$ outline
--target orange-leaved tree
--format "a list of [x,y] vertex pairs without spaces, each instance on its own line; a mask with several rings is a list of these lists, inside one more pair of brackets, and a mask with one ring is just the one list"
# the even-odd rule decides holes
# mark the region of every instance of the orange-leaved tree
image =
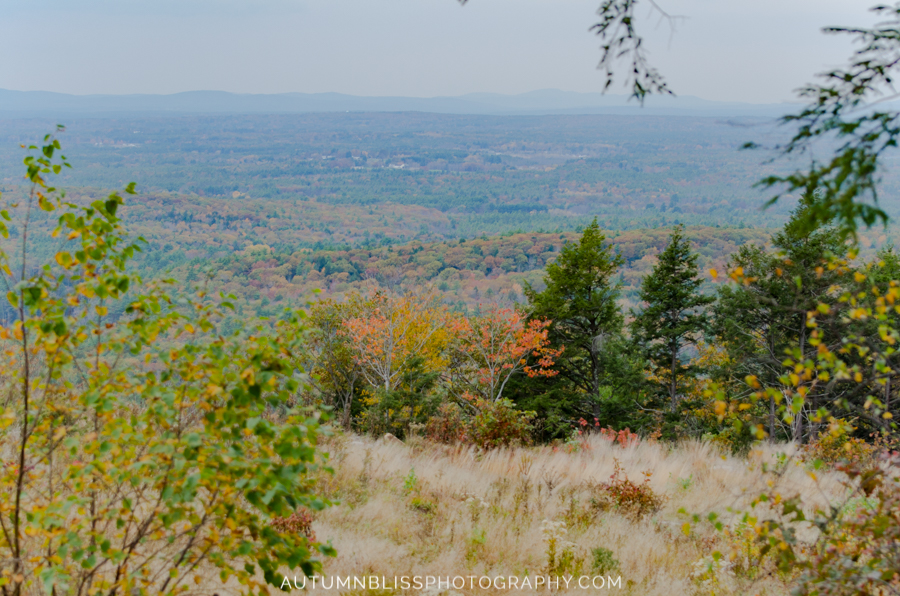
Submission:
[[491,402],[501,400],[506,383],[516,374],[523,372],[530,377],[550,377],[559,373],[551,367],[564,348],[552,349],[548,337],[549,320],[541,319],[526,320],[525,316],[516,310],[493,304],[482,307],[480,314],[473,316],[456,316],[450,324],[451,346],[451,383],[462,389],[463,393]]
[[438,302],[433,294],[397,293],[384,290],[375,290],[366,295],[354,294],[348,297],[349,312],[354,313],[343,321],[345,337],[350,345],[355,361],[368,384],[377,389],[389,392],[398,388],[407,373],[416,365],[423,371],[440,370],[446,363],[444,348],[446,341],[445,321],[446,311]]

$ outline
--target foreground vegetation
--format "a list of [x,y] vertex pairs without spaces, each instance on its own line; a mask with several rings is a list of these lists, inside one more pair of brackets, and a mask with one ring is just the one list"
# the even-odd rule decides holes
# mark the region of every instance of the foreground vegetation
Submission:
[[[414,438],[404,443],[350,435],[329,442],[336,471],[322,485],[340,504],[315,516],[312,526],[317,534],[331,537],[339,555],[325,563],[324,573],[335,576],[360,575],[504,576],[569,575],[622,576],[622,587],[609,592],[634,595],[709,594],[788,594],[796,585],[803,568],[780,571],[773,553],[763,554],[752,522],[726,510],[744,510],[772,481],[782,494],[801,494],[806,512],[846,500],[849,492],[842,484],[843,474],[826,472],[813,479],[805,461],[779,457],[785,446],[757,448],[744,458],[723,454],[710,445],[691,441],[677,446],[639,440],[625,446],[596,434],[570,443],[533,448],[514,448],[483,452],[466,444],[450,447]],[[691,519],[682,510],[701,514],[720,513],[721,532],[709,521],[685,531],[684,524]],[[812,552],[818,532],[808,524],[798,524],[798,538]],[[779,475],[762,472],[765,464],[779,471]],[[849,505],[848,511],[861,506],[858,498]],[[638,490],[621,490],[627,481]],[[501,590],[475,590],[487,594],[505,592]],[[584,590],[564,589],[560,593],[580,593]],[[772,511],[761,506],[757,515]]]

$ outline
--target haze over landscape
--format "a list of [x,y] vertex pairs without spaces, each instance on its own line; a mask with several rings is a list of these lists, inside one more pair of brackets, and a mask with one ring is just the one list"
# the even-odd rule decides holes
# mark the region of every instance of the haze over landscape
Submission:
[[[588,93],[601,92],[603,81],[597,70],[599,40],[587,30],[596,20],[596,3],[589,0],[472,0],[464,7],[454,0],[393,0],[379,4],[352,0],[267,0],[251,3],[238,0],[161,1],[152,3],[87,0],[74,5],[62,0],[51,0],[35,7],[4,0],[1,5],[7,33],[0,39],[0,88],[80,94],[165,94],[206,89],[243,93],[345,93],[350,95],[428,97],[485,93],[517,94],[551,88]],[[751,4],[735,0],[669,0],[664,8],[678,19],[672,34],[668,23],[646,5],[639,10],[651,58],[669,78],[676,93],[717,101],[775,103],[794,100],[794,90],[817,73],[842,63],[851,47],[847,40],[822,36],[819,29],[833,25],[867,25],[874,21],[864,0],[760,0]],[[32,22],[41,22],[42,43],[32,43]],[[23,65],[41,63],[39,71]]]

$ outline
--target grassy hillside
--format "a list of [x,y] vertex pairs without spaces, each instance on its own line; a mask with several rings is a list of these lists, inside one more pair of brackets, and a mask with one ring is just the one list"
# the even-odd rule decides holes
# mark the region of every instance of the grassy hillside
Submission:
[[[773,462],[776,449],[765,447],[746,458],[722,456],[707,444],[688,443],[677,446],[644,442],[624,449],[596,436],[575,445],[498,450],[482,453],[471,447],[438,446],[414,439],[404,443],[351,436],[339,438],[330,446],[336,470],[334,477],[322,479],[323,485],[341,504],[318,515],[312,527],[320,538],[331,538],[339,554],[325,564],[326,575],[536,576],[547,573],[566,549],[584,574],[595,575],[593,548],[611,551],[600,556],[604,575],[621,576],[623,589],[610,592],[640,596],[706,594],[788,594],[791,578],[775,573],[765,558],[759,570],[749,567],[746,558],[749,538],[725,509],[746,507],[751,497],[764,489],[768,477],[760,471],[762,462]],[[600,484],[609,480],[617,461],[629,478],[639,483],[647,472],[651,489],[664,499],[660,510],[639,519],[621,509],[599,507]],[[801,465],[791,464],[777,486],[786,493],[798,492],[811,503],[822,503],[843,493],[836,474],[822,474],[815,482]],[[729,531],[718,533],[707,524],[696,526],[687,537],[683,532],[682,508],[692,513],[720,512]],[[717,571],[709,572],[712,551],[735,556]],[[557,539],[555,562],[548,561],[549,538]],[[460,593],[499,594],[502,590],[464,590]],[[808,529],[800,531],[804,540],[812,537]],[[559,593],[585,593],[576,588]]]

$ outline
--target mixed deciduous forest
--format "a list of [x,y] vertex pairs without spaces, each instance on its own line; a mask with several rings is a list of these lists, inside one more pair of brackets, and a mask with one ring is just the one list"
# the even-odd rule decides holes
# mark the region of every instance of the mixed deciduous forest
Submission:
[[[59,176],[74,201],[87,203],[132,180],[140,180],[138,197],[126,207],[129,234],[145,239],[146,252],[136,255],[133,266],[149,279],[166,273],[185,283],[196,283],[215,269],[219,286],[236,295],[242,312],[272,316],[288,305],[297,307],[310,298],[312,289],[342,293],[376,279],[391,286],[436,283],[448,301],[469,306],[497,295],[520,297],[522,282],[540,283],[539,272],[563,243],[570,241],[595,218],[622,257],[623,307],[634,307],[639,281],[663,247],[668,228],[683,223],[705,269],[723,266],[729,255],[745,242],[764,243],[791,213],[791,199],[764,210],[764,195],[752,185],[767,169],[760,154],[737,150],[743,141],[777,136],[773,123],[756,118],[731,121],[689,117],[558,116],[501,117],[402,113],[398,114],[254,115],[75,119],[63,136],[76,165]],[[8,120],[0,134],[0,181],[9,198],[21,193],[17,171],[22,143],[31,143],[50,123],[37,120]],[[861,234],[861,249],[871,252],[894,238],[890,231],[875,229]],[[893,178],[888,175],[885,192],[893,192]]]

